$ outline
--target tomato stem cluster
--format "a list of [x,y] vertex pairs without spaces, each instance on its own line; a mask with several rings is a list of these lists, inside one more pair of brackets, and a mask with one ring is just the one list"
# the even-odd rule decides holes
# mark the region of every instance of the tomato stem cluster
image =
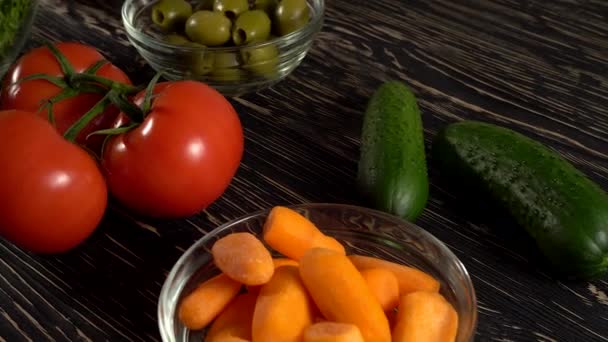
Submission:
[[141,88],[115,81],[95,74],[109,61],[103,59],[98,61],[82,72],[77,72],[66,57],[54,45],[47,42],[45,44],[58,62],[65,77],[58,77],[45,74],[36,74],[25,77],[17,82],[22,82],[27,80],[40,79],[45,80],[54,84],[62,89],[59,93],[42,105],[40,109],[48,111],[48,121],[54,125],[53,105],[60,101],[77,96],[83,93],[92,93],[103,94],[103,98],[100,100],[65,131],[64,138],[73,142],[81,131],[97,116],[105,110],[108,105],[115,105],[132,121],[128,126],[101,130],[94,132],[88,135],[98,134],[111,135],[120,134],[142,122],[149,111],[151,106],[151,100],[154,87],[162,73],[157,73],[148,85],[146,89],[145,99],[141,108],[130,101],[129,97],[142,90]]

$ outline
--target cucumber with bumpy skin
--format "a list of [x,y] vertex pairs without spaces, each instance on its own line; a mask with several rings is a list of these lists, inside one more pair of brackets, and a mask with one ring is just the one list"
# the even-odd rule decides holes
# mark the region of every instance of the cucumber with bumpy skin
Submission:
[[536,141],[512,130],[491,124],[472,121],[463,121],[446,126],[435,138],[432,149],[433,164],[439,167],[440,171],[472,189],[480,190],[513,217],[533,239],[550,266],[559,275],[575,278],[593,278],[604,275],[608,269],[608,194],[571,164],[555,152]]
[[371,203],[375,208],[412,221],[418,217],[426,206],[429,189],[421,114],[414,93],[404,84],[398,81],[389,81],[379,87],[368,102],[362,125],[361,151],[358,169],[358,183],[360,191]]

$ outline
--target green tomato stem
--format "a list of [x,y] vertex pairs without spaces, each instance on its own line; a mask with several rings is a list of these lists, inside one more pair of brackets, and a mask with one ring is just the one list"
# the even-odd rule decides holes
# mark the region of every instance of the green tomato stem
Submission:
[[102,59],[98,61],[85,70],[84,73],[93,75],[96,74],[99,69],[105,65],[108,64],[108,61],[104,59]]
[[104,77],[87,73],[79,73],[71,75],[68,82],[75,88],[77,89],[81,88],[83,84],[91,83],[95,84],[96,83],[113,90],[121,93],[130,94],[135,93],[141,89],[127,84],[120,83]]
[[54,117],[53,107],[53,103],[49,101],[45,106],[47,106],[48,107],[47,118],[50,124],[54,127],[56,126],[55,115]]
[[146,89],[145,97],[142,105],[142,109],[144,117],[147,115],[150,110],[152,97],[154,88],[159,79],[162,75],[162,72],[157,72],[153,78],[151,80],[148,85]]
[[42,73],[35,73],[37,74],[32,74],[22,78],[11,84],[15,85],[19,84],[19,83],[31,80],[35,80],[40,79],[45,80],[61,88],[63,88],[67,87],[67,83],[60,77],[53,76]]
[[144,112],[137,106],[131,102],[127,98],[126,100],[125,94],[119,91],[117,92],[112,90],[108,93],[110,101],[120,109],[124,114],[128,116],[131,122],[135,123],[139,123],[143,122],[144,116]]
[[76,138],[82,129],[92,120],[99,114],[104,111],[106,107],[110,102],[109,97],[114,92],[110,91],[88,111],[73,124],[64,134],[64,138],[69,141],[74,142]]
[[96,93],[105,94],[105,90],[97,86],[93,85],[84,85],[79,89],[74,89],[70,87],[66,87],[62,89],[59,93],[48,100],[39,110],[44,110],[46,107],[48,111],[47,119],[54,127],[55,123],[55,119],[53,111],[53,106],[58,102],[70,98],[78,96],[81,92]]
[[105,146],[109,139],[113,136],[125,133],[138,126],[140,123],[131,123],[131,124],[115,128],[103,129],[95,131],[87,135],[87,140],[90,136],[97,135],[105,135],[102,145],[101,150],[101,155],[98,157],[102,159],[105,148]]
[[59,93],[48,100],[40,109],[41,110],[47,108],[48,114],[47,113],[48,121],[54,126],[55,124],[55,119],[53,111],[53,105],[58,102],[62,100],[77,96],[78,92],[71,88],[67,87],[62,89]]
[[66,57],[57,49],[55,45],[52,44],[47,41],[45,44],[57,60],[64,74],[69,77],[75,73],[75,71],[73,67]]
[[103,129],[95,131],[87,135],[87,138],[94,135],[105,135],[109,136],[121,134],[126,132],[139,125],[137,123],[133,123],[128,125],[115,128]]

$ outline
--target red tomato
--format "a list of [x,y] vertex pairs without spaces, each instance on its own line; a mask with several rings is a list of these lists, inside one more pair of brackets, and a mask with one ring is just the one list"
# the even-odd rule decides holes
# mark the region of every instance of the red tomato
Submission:
[[[31,80],[13,84],[26,76],[39,73],[60,77],[64,76],[59,63],[47,47],[38,47],[27,52],[12,65],[3,82],[3,88],[0,96],[1,109],[15,109],[34,112],[38,112],[39,108],[51,98],[60,92],[61,88],[46,80]],[[62,134],[76,121],[102,98],[104,94],[84,93],[72,98],[65,99],[55,104],[53,108],[57,130]],[[55,45],[69,60],[76,72],[82,72],[104,57],[94,48],[83,44],[70,42],[63,42]],[[115,106],[109,106],[104,112],[98,116],[82,130],[76,140],[77,143],[87,146],[95,151],[99,151],[104,136],[91,136],[89,140],[85,140],[87,135],[96,130],[111,127],[119,112]],[[95,74],[121,83],[132,84],[126,74],[114,65],[107,63],[98,70]],[[40,117],[48,118],[47,110],[39,112]]]
[[0,112],[0,136],[3,142],[0,146],[0,178],[4,182],[0,189],[0,235],[20,247],[38,253],[57,253],[66,251],[74,247],[87,238],[95,229],[101,220],[107,204],[107,188],[102,174],[93,158],[82,149],[66,140],[45,120],[29,112],[9,110]]
[[[102,164],[111,194],[126,207],[138,213],[152,217],[172,218],[190,216],[202,210],[218,198],[227,188],[240,164],[244,145],[242,128],[238,115],[230,103],[218,92],[205,84],[193,81],[162,82],[156,86],[151,109],[143,123],[128,132],[111,138],[107,143],[103,153]],[[144,91],[135,97],[135,103],[140,104],[143,99]]]

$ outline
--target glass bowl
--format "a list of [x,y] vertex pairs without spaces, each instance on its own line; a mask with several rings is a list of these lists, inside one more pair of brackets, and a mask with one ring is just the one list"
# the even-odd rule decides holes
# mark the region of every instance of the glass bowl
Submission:
[[[477,316],[477,307],[475,291],[466,269],[456,256],[440,241],[418,226],[382,212],[360,207],[338,204],[303,204],[290,207],[301,213],[315,223],[319,229],[343,243],[348,253],[379,257],[394,262],[414,266],[434,276],[441,284],[441,292],[452,304],[459,314],[458,342],[473,340],[476,328]],[[173,267],[163,285],[160,295],[158,306],[159,329],[163,341],[201,341],[204,335],[203,331],[190,331],[179,321],[177,308],[182,298],[191,291],[201,282],[219,273],[212,260],[210,250],[215,241],[230,233],[248,231],[261,238],[262,228],[269,210],[263,210],[221,225],[192,245],[179,259]]]
[[[155,71],[162,71],[165,78],[171,80],[194,79],[208,84],[227,96],[236,96],[266,88],[280,81],[290,74],[304,59],[323,23],[325,6],[325,0],[308,0],[310,19],[306,25],[289,34],[258,43],[241,46],[219,47],[211,47],[171,44],[162,39],[162,34],[154,30],[151,19],[151,8],[159,0],[125,0],[122,9],[122,19],[128,38],[131,43]],[[243,56],[263,56],[255,59],[260,62],[247,63],[243,62]]]
[[0,4],[0,18],[2,18],[2,22],[0,22],[0,79],[2,79],[9,68],[21,51],[30,35],[31,30],[38,7],[38,0],[32,0],[28,1],[24,0],[19,2],[8,2],[6,4]]

